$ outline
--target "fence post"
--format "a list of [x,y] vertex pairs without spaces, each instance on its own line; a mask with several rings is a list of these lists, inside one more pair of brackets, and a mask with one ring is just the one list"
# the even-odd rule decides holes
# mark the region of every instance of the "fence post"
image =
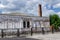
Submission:
[[19,37],[20,36],[19,29],[17,29],[17,37]]
[[42,34],[45,34],[44,27],[42,27]]
[[1,29],[1,36],[3,39],[4,36],[3,29]]
[[31,37],[33,34],[33,30],[32,29],[34,28],[31,28]]

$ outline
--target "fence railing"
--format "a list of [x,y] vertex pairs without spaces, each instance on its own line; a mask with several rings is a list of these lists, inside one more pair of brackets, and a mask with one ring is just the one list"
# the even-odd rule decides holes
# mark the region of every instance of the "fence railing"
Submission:
[[32,37],[33,33],[40,33],[45,34],[45,32],[50,32],[51,31],[49,27],[43,27],[45,28],[37,27],[36,28],[34,27],[32,28],[20,28],[16,29],[18,28],[14,29],[0,29],[0,35],[3,39],[4,36],[8,36],[15,35],[18,37],[23,34],[30,34]]

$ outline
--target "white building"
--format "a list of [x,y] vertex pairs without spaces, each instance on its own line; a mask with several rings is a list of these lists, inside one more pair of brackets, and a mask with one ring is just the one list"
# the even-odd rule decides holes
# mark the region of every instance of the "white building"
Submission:
[[16,13],[4,14],[0,14],[0,29],[4,29],[15,28],[25,28],[38,27],[49,27],[50,26],[49,23],[49,17],[42,17],[41,8],[41,6],[39,6],[39,16],[30,15],[21,13]]
[[49,18],[47,17],[43,17],[35,16],[23,15],[19,14],[21,13],[14,13],[10,14],[0,14],[0,29],[13,28],[25,28],[38,27],[49,27]]

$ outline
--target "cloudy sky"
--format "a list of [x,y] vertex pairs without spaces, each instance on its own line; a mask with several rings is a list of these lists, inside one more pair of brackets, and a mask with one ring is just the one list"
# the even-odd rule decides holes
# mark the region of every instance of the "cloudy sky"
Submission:
[[42,10],[43,16],[48,16],[50,14],[54,14],[55,13],[59,15],[60,15],[60,0],[0,0],[0,13],[4,13],[9,12],[7,13],[11,12],[15,12],[14,11],[18,12],[25,13],[33,14],[37,16],[38,14],[38,10],[37,12],[38,8],[38,4],[41,4],[42,6]]

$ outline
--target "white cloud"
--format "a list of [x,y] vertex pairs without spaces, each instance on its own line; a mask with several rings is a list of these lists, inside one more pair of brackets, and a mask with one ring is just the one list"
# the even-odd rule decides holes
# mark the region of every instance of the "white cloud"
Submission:
[[56,13],[60,15],[60,12]]
[[15,5],[11,3],[7,5],[6,4],[6,8],[14,8],[15,6]]
[[[42,4],[43,6],[42,6],[42,10],[43,10],[43,16],[46,16],[47,15],[48,16],[49,14],[55,14],[55,13],[57,14],[54,10],[51,9],[52,6],[54,6],[55,8],[58,8],[59,7],[60,8],[60,0],[43,0],[43,4]],[[46,4],[46,3],[49,9],[47,9]],[[50,10],[49,10],[50,9]],[[59,13],[60,14],[60,13]]]
[[12,0],[7,0],[7,1],[12,3],[14,1]]
[[2,14],[3,14],[7,13],[5,14],[10,13],[12,12],[2,12]]
[[54,8],[60,8],[60,3],[56,3],[58,4],[53,5]]
[[[53,0],[55,1],[51,0],[0,0],[2,1],[2,5],[1,3],[0,7],[2,7],[3,13],[6,12],[17,11],[27,13],[31,13],[37,15],[38,11],[37,12],[38,4],[42,4],[43,17],[44,16],[49,15],[51,13],[56,13],[52,10],[48,10],[46,7],[46,5],[47,3],[49,8],[52,6],[50,5],[54,5],[60,2],[59,0]],[[59,5],[58,4],[58,6],[59,6]]]
[[60,18],[60,12],[59,12],[55,14],[59,15]]
[[0,8],[5,8],[7,6],[0,4]]
[[43,12],[43,16],[49,16],[50,14],[54,14],[56,13],[52,10],[49,10],[45,8],[47,7],[43,7],[42,11],[43,10],[42,14]]

